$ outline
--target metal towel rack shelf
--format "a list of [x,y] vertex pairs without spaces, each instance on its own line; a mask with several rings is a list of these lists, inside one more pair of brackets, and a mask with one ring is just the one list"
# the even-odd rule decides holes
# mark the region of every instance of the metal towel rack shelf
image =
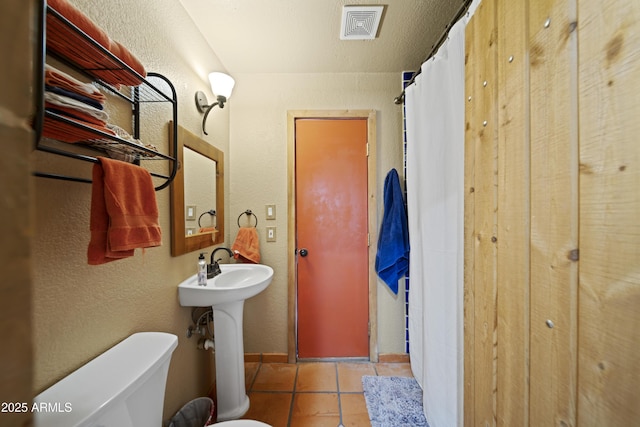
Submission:
[[[129,103],[131,107],[133,122],[133,138],[140,139],[141,106],[147,103],[163,102],[170,106],[173,126],[173,134],[177,136],[177,95],[173,84],[161,74],[149,72],[143,77],[55,10],[51,8],[42,0],[38,18],[39,22],[39,44],[36,54],[35,86],[36,106],[37,110],[33,122],[36,138],[35,146],[37,150],[86,162],[98,163],[98,157],[84,154],[74,148],[74,144],[59,143],[42,137],[45,120],[71,126],[83,134],[89,133],[95,137],[85,139],[79,145],[104,156],[108,151],[133,156],[135,164],[140,165],[141,160],[159,160],[168,162],[167,173],[150,172],[151,176],[163,180],[155,189],[159,190],[167,187],[173,180],[178,168],[177,158],[93,128],[46,109],[44,101],[44,66],[47,55],[55,58],[88,77],[105,90]],[[70,30],[91,53],[90,57],[98,57],[102,59],[95,69],[80,66],[71,59],[47,50],[46,41],[47,37],[46,28],[47,16],[61,23]],[[120,89],[104,82],[93,73],[106,69],[126,73],[142,83],[138,86],[126,86]],[[34,176],[78,182],[91,183],[91,179],[75,176],[37,171]],[[177,139],[174,138],[170,153],[177,153]]]

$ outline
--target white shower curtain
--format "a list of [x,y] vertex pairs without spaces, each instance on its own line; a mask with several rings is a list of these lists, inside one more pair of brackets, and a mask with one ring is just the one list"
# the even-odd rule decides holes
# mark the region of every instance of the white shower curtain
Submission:
[[462,425],[463,395],[463,203],[464,167],[464,65],[465,25],[468,19],[463,19],[454,25],[449,33],[449,38],[434,57],[424,63],[415,83],[406,89],[407,163],[407,193],[408,219],[411,251],[410,256],[409,328],[411,368],[423,390],[424,412],[430,427],[448,427]]

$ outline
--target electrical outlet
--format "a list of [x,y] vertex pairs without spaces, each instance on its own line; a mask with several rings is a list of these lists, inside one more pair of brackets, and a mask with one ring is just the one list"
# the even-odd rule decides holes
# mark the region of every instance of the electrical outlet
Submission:
[[270,227],[266,227],[267,235],[266,241],[269,242],[275,242],[276,240],[276,227],[274,226]]

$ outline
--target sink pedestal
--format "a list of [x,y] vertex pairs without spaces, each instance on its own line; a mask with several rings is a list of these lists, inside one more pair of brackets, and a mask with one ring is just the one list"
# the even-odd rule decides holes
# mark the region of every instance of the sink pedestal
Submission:
[[218,421],[237,419],[244,415],[249,410],[249,399],[246,393],[245,384],[243,330],[243,310],[244,300],[212,306],[214,322],[216,379]]
[[211,306],[213,311],[214,325],[215,355],[218,421],[238,419],[249,410],[249,400],[245,388],[243,330],[243,308],[245,300],[254,296],[265,290],[273,279],[273,268],[260,264],[220,264],[221,273],[208,280],[205,286],[198,285],[197,275],[191,276],[178,285],[178,290],[180,305],[186,307],[196,307]]

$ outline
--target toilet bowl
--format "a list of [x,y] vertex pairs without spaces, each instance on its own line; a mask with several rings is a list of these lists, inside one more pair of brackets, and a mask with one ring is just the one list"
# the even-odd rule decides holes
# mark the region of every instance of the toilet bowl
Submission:
[[162,419],[166,381],[171,357],[178,341],[175,335],[158,332],[146,332],[134,334],[72,373],[34,398],[34,406],[40,410],[34,411],[35,427],[87,427],[94,426],[117,427],[157,427],[162,425]]
[[271,427],[271,426],[262,422],[253,420],[233,420],[229,421],[225,421],[220,423],[215,423],[214,426],[225,427]]

